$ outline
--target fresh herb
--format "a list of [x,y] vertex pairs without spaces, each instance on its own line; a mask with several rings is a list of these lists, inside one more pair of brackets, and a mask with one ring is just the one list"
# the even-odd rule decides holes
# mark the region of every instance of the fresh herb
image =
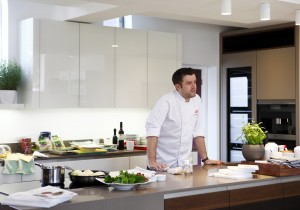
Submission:
[[111,177],[110,175],[106,176],[104,180],[107,183],[113,183],[130,184],[139,183],[143,183],[149,180],[142,174],[140,173],[135,174],[131,173],[130,173],[126,170],[124,171],[120,171],[120,173],[119,175],[115,177]]
[[254,145],[262,144],[264,139],[266,138],[266,135],[267,131],[263,131],[264,128],[260,126],[263,123],[255,123],[255,121],[252,121],[242,127],[242,135],[236,140],[241,139],[243,143],[247,144]]

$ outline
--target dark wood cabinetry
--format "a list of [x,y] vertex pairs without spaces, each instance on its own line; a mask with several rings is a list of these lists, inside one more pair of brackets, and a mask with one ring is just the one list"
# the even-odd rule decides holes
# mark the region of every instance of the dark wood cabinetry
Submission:
[[229,192],[227,191],[223,191],[221,192],[209,193],[205,194],[195,195],[182,197],[167,199],[164,200],[164,209],[167,210],[203,210],[210,209],[225,210],[230,209],[229,206]]
[[300,208],[300,181],[269,185],[245,188],[230,190],[226,191],[203,194],[167,199],[164,200],[164,210],[198,210],[212,209],[223,210],[227,209],[234,210],[257,210],[261,209],[284,210],[295,210]]

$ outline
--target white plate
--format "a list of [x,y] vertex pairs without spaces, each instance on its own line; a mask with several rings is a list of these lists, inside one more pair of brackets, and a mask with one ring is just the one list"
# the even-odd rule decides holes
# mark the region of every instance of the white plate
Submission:
[[96,178],[96,180],[97,180],[114,188],[117,190],[130,190],[136,186],[140,185],[144,185],[150,183],[150,181],[149,181],[142,183],[127,184],[115,183],[106,183],[103,178]]

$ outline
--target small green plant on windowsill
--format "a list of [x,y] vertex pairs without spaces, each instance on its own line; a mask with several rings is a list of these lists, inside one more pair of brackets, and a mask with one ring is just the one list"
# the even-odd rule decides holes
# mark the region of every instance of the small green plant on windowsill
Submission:
[[7,60],[1,60],[0,63],[0,90],[17,90],[18,87],[21,83],[21,68],[18,63],[14,60],[10,61],[12,60],[5,61]]

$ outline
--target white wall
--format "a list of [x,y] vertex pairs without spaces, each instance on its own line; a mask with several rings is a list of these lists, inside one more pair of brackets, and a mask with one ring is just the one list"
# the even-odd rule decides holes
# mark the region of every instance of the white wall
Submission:
[[[137,109],[43,109],[41,110],[0,110],[0,143],[10,143],[17,142],[19,138],[26,136],[35,140],[38,136],[40,131],[48,130],[64,139],[82,139],[107,137],[111,136],[113,128],[118,126],[120,121],[124,121],[124,128],[126,133],[136,133],[141,135],[145,134],[144,126],[149,110]],[[190,65],[203,66],[208,71],[206,84],[207,98],[205,106],[209,107],[207,115],[208,122],[207,137],[209,138],[208,147],[210,158],[219,158],[219,98],[219,33],[230,28],[219,26],[195,23],[183,21],[168,20],[138,16],[133,16],[133,28],[178,33],[182,34],[183,60],[183,64]],[[17,24],[19,20],[25,19],[32,17],[45,18],[59,20],[63,20],[66,16],[61,8],[52,6],[25,2],[22,0],[9,0],[9,58],[17,58]]]
[[20,109],[12,110],[0,109],[0,143],[16,143],[20,139],[24,137],[28,137],[35,141],[37,140],[41,131],[50,131],[53,135],[57,135],[61,138],[67,140],[89,139],[110,138],[113,136],[113,129],[116,128],[119,130],[119,125],[122,120],[125,134],[138,134],[141,136],[145,136],[145,121],[149,112],[147,109],[42,109],[18,110]]

